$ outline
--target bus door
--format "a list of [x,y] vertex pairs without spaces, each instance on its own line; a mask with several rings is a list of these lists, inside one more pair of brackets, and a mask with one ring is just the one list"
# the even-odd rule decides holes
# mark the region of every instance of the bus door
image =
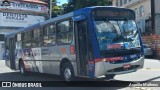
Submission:
[[88,60],[90,59],[89,56],[89,47],[92,47],[90,46],[89,45],[88,33],[87,29],[88,31],[87,26],[87,21],[83,20],[81,21],[79,21],[75,22],[75,29],[76,45],[76,55],[77,63],[78,69],[77,67],[78,71],[78,75],[87,76],[88,76]]
[[15,38],[13,37],[14,38],[10,38],[9,41],[9,51],[8,49],[9,53],[10,67],[11,69],[15,69]]

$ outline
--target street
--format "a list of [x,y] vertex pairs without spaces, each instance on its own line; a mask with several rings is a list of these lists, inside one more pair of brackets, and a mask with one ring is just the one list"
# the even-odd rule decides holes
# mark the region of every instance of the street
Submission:
[[[160,81],[160,62],[159,60],[149,59],[145,59],[145,61],[144,68],[135,72],[127,74],[119,75],[115,76],[114,80],[116,81],[120,81],[124,82],[128,81],[133,82],[143,82],[156,81]],[[0,60],[0,81],[60,81],[62,80],[61,77],[54,75],[42,74],[32,73],[27,76],[23,76],[17,71],[13,71],[9,69],[9,68],[5,66],[5,62],[4,60]],[[122,90],[131,90],[129,89],[136,90],[158,90],[158,87],[123,87],[117,88],[119,87],[112,87],[114,88],[109,88],[115,90],[115,89]],[[74,88],[68,87],[67,86],[68,90],[74,89],[72,90],[77,89],[81,90],[84,87],[77,88],[79,87],[72,87]],[[66,87],[53,87],[57,90],[58,89],[66,89]],[[104,87],[99,87],[99,90],[106,90],[106,88],[108,89],[108,87]],[[91,89],[95,89],[95,90],[98,88],[91,87],[87,87],[86,90]],[[103,77],[102,79],[98,79],[104,81],[106,80]],[[8,88],[3,88],[3,90],[8,90]],[[53,88],[49,88],[47,89],[51,89]]]

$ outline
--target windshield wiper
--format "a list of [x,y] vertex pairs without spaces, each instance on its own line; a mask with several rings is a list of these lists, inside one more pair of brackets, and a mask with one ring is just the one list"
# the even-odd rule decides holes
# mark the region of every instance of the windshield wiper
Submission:
[[111,30],[115,33],[116,33],[117,37],[119,36],[117,31],[114,25],[111,23],[110,22],[107,18],[106,21],[106,22],[104,21],[106,23],[107,22],[108,25]]

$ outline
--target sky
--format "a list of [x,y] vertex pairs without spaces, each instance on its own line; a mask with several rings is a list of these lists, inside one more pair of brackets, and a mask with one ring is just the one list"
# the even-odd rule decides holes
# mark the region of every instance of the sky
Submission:
[[67,3],[68,0],[57,0],[57,2],[61,2],[57,4],[59,5],[63,5],[61,4]]

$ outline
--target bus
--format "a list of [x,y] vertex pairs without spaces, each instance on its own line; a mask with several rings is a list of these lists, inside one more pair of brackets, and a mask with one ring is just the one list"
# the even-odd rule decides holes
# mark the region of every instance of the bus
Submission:
[[5,42],[5,50],[9,53],[8,57],[5,61],[7,66],[14,70],[20,70],[20,74],[25,74],[29,72],[35,72],[52,74],[59,75],[63,76],[64,80],[70,81],[76,78],[74,77],[79,77],[98,78],[104,76],[114,78],[115,75],[129,73],[137,71],[139,69],[143,68],[144,60],[144,53],[143,49],[141,36],[141,32],[137,25],[135,21],[135,14],[133,10],[128,9],[124,8],[120,8],[109,6],[93,6],[80,9],[45,21],[19,30],[12,33],[6,35]]

